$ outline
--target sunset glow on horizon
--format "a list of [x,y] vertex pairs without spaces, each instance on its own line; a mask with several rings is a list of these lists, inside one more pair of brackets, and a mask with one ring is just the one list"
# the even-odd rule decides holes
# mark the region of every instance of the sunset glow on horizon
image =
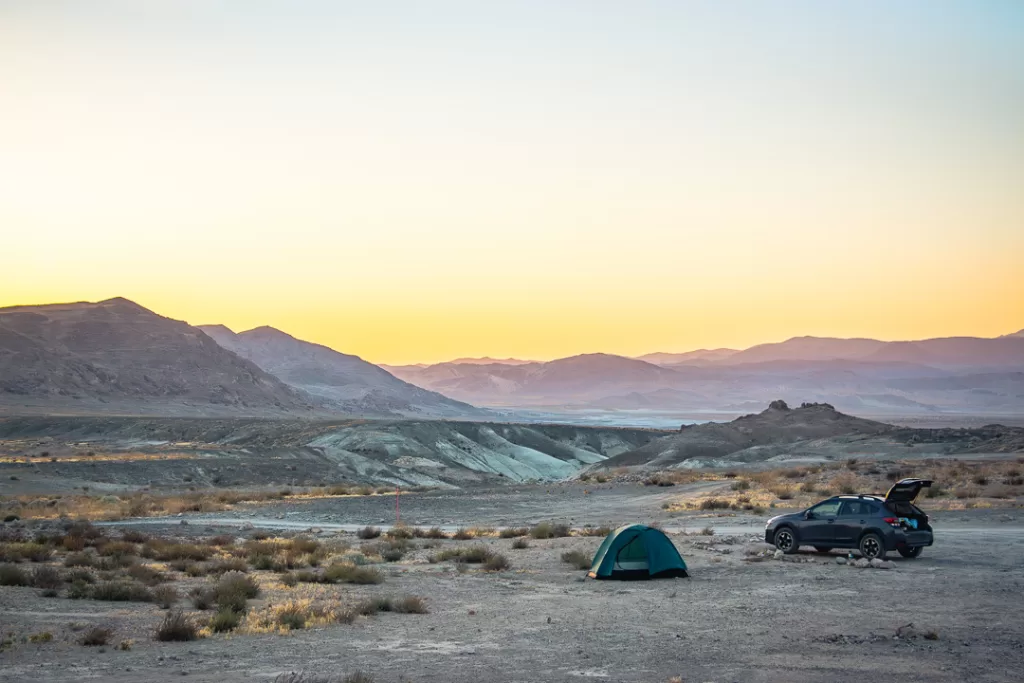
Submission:
[[625,355],[751,345],[802,335],[912,339],[954,335],[999,336],[1024,326],[1024,2],[737,3],[442,3],[128,2],[0,2],[0,307],[125,297],[168,317],[196,324],[222,323],[237,331],[265,325],[380,363],[436,362],[470,355],[544,360],[598,351]]

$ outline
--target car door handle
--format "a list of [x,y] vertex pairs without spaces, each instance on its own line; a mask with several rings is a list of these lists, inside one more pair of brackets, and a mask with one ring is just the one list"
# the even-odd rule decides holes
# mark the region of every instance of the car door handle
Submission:
[[829,519],[828,522],[828,524],[832,524],[836,521],[833,519]]

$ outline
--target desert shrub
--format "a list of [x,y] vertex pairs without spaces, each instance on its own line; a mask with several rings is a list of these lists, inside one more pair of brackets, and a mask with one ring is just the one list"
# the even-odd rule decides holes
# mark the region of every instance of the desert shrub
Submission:
[[803,476],[803,472],[798,469],[787,469],[782,472],[783,477],[790,479],[798,479]]
[[999,486],[990,491],[989,495],[993,498],[1002,499],[1006,499],[1014,497],[1014,492],[1009,488],[1005,486]]
[[706,526],[700,531],[700,535],[707,536],[714,536],[714,530],[711,526]]
[[856,493],[856,480],[852,475],[845,473],[835,477],[832,481],[832,484],[838,492],[849,495]]
[[41,643],[50,642],[53,640],[53,636],[51,632],[48,631],[32,634],[28,637],[29,642],[36,643]]
[[567,524],[548,522],[543,522],[534,526],[530,531],[530,535],[536,539],[547,539],[559,537],[568,537],[571,531]]
[[78,642],[84,646],[103,646],[107,644],[112,633],[110,628],[96,626],[86,630]]
[[592,557],[581,551],[575,550],[564,552],[561,556],[561,560],[577,569],[581,570],[590,569],[592,562]]
[[500,538],[514,538],[528,535],[530,530],[528,528],[522,527],[514,528],[510,527],[502,530],[498,533]]
[[291,630],[300,630],[305,628],[309,616],[308,609],[302,605],[296,602],[290,602],[280,607],[276,613],[276,620],[278,624]]
[[792,490],[788,488],[782,487],[775,488],[772,492],[781,500],[789,500],[794,498],[794,494]]
[[591,537],[603,537],[608,535],[612,530],[611,528],[606,526],[594,527],[588,527],[583,528],[579,533],[580,536]]
[[133,565],[127,569],[127,574],[134,579],[143,583],[149,586],[155,586],[168,580],[167,577],[162,573],[146,565]]
[[1007,476],[1004,480],[1004,484],[1011,486],[1020,486],[1024,485],[1024,479],[1020,476]]
[[846,461],[845,466],[850,470],[856,470],[858,464],[858,460],[856,458],[852,458]]
[[295,586],[299,583],[299,579],[296,572],[289,572],[280,576],[279,580],[281,584],[290,588]]
[[447,534],[444,533],[443,530],[438,527],[433,527],[427,530],[416,529],[415,534],[418,538],[437,539],[443,539],[447,538]]
[[942,496],[946,494],[947,492],[945,488],[937,484],[933,484],[931,487],[924,489],[924,494],[926,498],[937,498]]
[[70,599],[86,599],[90,597],[92,588],[90,584],[84,581],[76,580],[69,585],[66,595]]
[[123,556],[132,556],[137,554],[137,546],[133,543],[125,541],[111,541],[98,548],[99,554],[104,557]]
[[973,477],[972,481],[976,484],[980,486],[984,486],[988,484],[990,480],[986,476],[982,475],[977,475]]
[[150,538],[145,534],[136,530],[129,529],[121,531],[121,540],[125,542],[136,544],[141,544],[147,542]]
[[709,510],[728,509],[730,505],[729,501],[723,499],[713,498],[707,498],[700,502],[699,510]]
[[364,540],[369,539],[377,538],[381,535],[381,531],[378,527],[370,526],[366,526],[356,532],[357,537]]
[[203,561],[209,559],[213,553],[213,549],[207,545],[180,543],[167,543],[155,541],[151,541],[143,545],[141,553],[143,557],[163,561],[184,560]]
[[211,631],[217,633],[232,631],[238,626],[241,620],[242,616],[240,612],[230,609],[222,608],[211,618],[208,625]]
[[31,582],[34,587],[44,589],[57,589],[63,586],[63,581],[59,571],[53,567],[49,566],[41,566],[35,568],[32,574]]
[[53,552],[51,547],[43,543],[30,542],[26,543],[11,544],[16,547],[16,551],[20,557],[26,560],[37,563],[49,560]]
[[384,550],[381,554],[381,557],[387,562],[399,562],[404,556],[404,551],[398,548],[392,548]]
[[249,569],[248,563],[241,558],[228,558],[215,561],[206,566],[207,574],[218,575],[222,575],[229,572],[234,572],[247,573]]
[[501,571],[510,568],[510,564],[508,560],[504,555],[497,553],[493,553],[484,561],[482,566],[485,571]]
[[84,552],[74,552],[69,554],[65,557],[64,564],[67,567],[95,567],[97,558],[91,553],[82,551]]
[[457,540],[469,540],[473,538],[473,534],[467,529],[459,528],[452,535],[452,539]]
[[428,612],[425,601],[422,597],[416,596],[405,596],[392,601],[392,611],[405,614],[424,614]]
[[31,583],[31,578],[27,572],[16,566],[11,564],[0,565],[0,586],[29,586]]
[[241,612],[245,610],[248,599],[256,597],[260,591],[259,583],[252,577],[238,572],[228,572],[219,579],[214,588],[214,600],[220,609],[232,609]]
[[167,584],[156,587],[153,591],[153,601],[163,609],[168,609],[176,603],[178,599],[178,595],[177,590],[172,586]]
[[221,534],[219,535],[215,535],[205,540],[208,545],[222,547],[234,545],[234,536],[227,534]]
[[529,543],[526,538],[522,537],[518,537],[513,541],[511,545],[512,549],[525,549],[529,547]]
[[307,537],[300,536],[292,539],[289,544],[289,549],[296,553],[308,554],[316,552],[320,547],[320,542]]
[[153,593],[147,586],[139,582],[128,580],[114,580],[101,582],[92,587],[91,594],[92,599],[104,601],[125,602],[153,602]]
[[190,599],[194,607],[199,610],[209,610],[215,602],[216,598],[214,587],[210,586],[204,587],[196,587],[191,590],[189,594]]
[[383,583],[384,578],[380,571],[371,567],[363,567],[344,562],[332,564],[324,570],[322,580],[326,583],[373,584]]
[[954,496],[958,499],[964,499],[975,498],[979,496],[979,492],[977,488],[966,486],[958,488],[954,491]]
[[180,610],[167,613],[157,629],[155,635],[156,640],[165,642],[172,641],[178,642],[185,641],[192,641],[198,639],[198,626]]
[[408,527],[404,526],[395,526],[388,530],[385,534],[388,538],[409,540],[415,536],[414,531]]
[[749,481],[745,479],[740,479],[733,482],[730,487],[734,491],[745,491],[750,489],[751,485]]

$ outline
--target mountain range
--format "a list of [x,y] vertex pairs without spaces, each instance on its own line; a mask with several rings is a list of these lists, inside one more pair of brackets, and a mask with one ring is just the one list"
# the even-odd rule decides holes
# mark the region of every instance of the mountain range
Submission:
[[880,416],[952,414],[1011,415],[1024,413],[1024,331],[995,338],[960,337],[891,342],[875,340],[798,337],[783,342],[758,345],[744,350],[718,349],[678,353],[653,353],[633,359],[605,354],[591,354],[545,362],[473,364],[451,362],[425,366],[391,366],[389,371],[404,380],[477,405],[522,410],[585,412],[590,411],[665,413],[696,415],[703,413],[736,414],[747,412],[779,396],[793,403],[827,402],[850,412]]
[[484,411],[407,383],[362,359],[303,341],[267,326],[236,335],[224,326],[195,327],[159,315],[123,297],[98,302],[0,308],[0,409],[9,412],[206,416],[225,415],[279,416],[320,416],[343,415],[378,417],[480,417]]
[[884,417],[930,415],[1018,416],[1024,413],[1024,331],[993,338],[960,337],[891,342],[877,340],[800,337],[741,350],[720,348],[678,353],[653,353],[635,359],[597,352],[544,362],[470,357],[434,365],[376,366],[361,359],[265,326],[237,334],[223,325],[191,326],[159,315],[124,298],[98,302],[0,308],[0,410],[10,413],[79,413],[167,415],[338,416],[441,419],[500,419],[495,410],[514,411],[504,419],[572,421],[594,417],[606,423],[649,424],[637,416],[659,415],[657,424],[746,413],[778,397],[792,403],[825,402],[859,415]]

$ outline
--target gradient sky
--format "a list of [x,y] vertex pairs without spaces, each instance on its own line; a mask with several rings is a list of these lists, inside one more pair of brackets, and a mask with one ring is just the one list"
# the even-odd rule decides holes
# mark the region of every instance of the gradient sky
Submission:
[[630,354],[752,344],[806,334],[902,339],[961,334],[993,336],[1024,328],[1024,2],[567,2],[353,2],[0,0],[0,306],[126,296],[169,317],[245,329],[265,323],[377,362],[436,361],[471,355],[549,358],[595,351]]

